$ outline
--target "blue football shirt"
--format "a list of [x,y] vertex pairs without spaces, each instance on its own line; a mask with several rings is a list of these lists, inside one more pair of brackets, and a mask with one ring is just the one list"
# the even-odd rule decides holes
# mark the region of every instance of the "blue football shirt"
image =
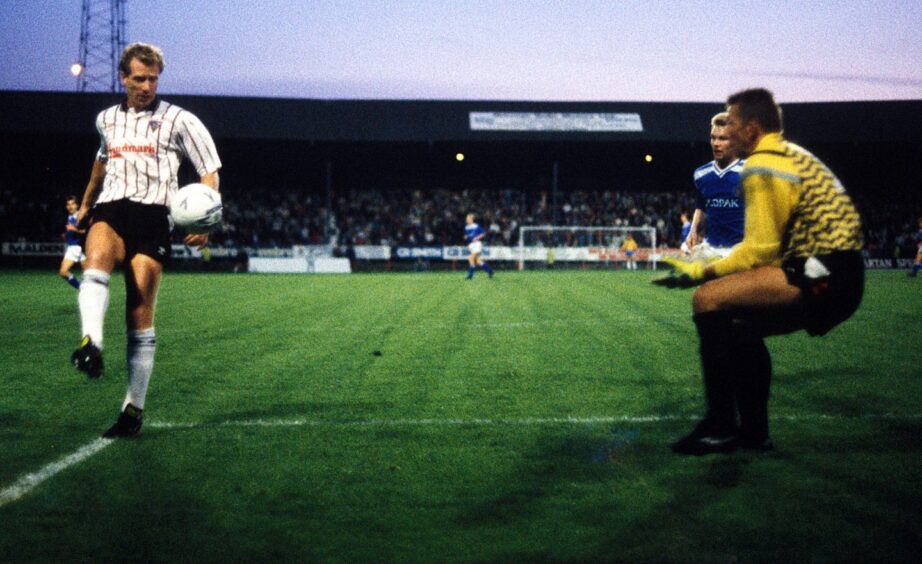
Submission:
[[[81,235],[77,231],[65,230],[65,241],[68,246],[77,245],[81,245]],[[67,222],[68,225],[77,226],[77,214],[68,215]]]
[[681,231],[681,242],[683,243],[686,241],[691,230],[691,221],[687,221],[682,224]]
[[731,247],[742,241],[744,233],[744,204],[741,192],[740,174],[744,165],[744,160],[737,160],[724,169],[720,170],[714,160],[694,170],[694,176],[696,209],[702,209],[707,216],[707,242],[714,247]]
[[465,237],[468,243],[473,242],[475,238],[481,234],[485,233],[485,231],[478,223],[473,223],[465,226]]

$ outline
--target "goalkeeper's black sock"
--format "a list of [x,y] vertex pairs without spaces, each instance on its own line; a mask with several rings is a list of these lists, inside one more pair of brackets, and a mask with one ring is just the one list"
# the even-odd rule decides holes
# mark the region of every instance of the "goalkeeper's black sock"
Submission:
[[741,333],[737,350],[740,362],[740,369],[737,373],[736,382],[736,393],[740,419],[740,434],[742,438],[757,443],[769,438],[768,415],[768,406],[772,368],[771,359],[762,336]]
[[738,358],[735,350],[736,340],[733,334],[732,318],[724,312],[708,312],[697,314],[693,318],[698,331],[705,397],[707,404],[706,420],[722,431],[734,431],[736,427],[736,411],[734,387],[735,362]]

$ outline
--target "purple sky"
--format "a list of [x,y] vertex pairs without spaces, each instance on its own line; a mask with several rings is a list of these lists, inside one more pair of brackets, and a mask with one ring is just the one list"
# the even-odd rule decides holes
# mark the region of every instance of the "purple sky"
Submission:
[[[780,102],[856,100],[922,99],[922,2],[915,0],[838,1],[524,0],[332,0],[326,1],[266,0],[128,0],[128,41],[149,41],[163,47],[168,62],[160,87],[162,93],[308,98],[611,101],[722,101],[732,91],[751,86],[768,86]],[[76,81],[68,71],[78,55],[81,0],[1,0],[0,5],[0,90],[75,90]]]

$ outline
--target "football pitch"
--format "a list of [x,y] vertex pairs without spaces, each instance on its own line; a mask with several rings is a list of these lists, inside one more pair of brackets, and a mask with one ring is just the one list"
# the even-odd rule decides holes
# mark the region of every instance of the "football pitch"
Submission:
[[90,382],[67,361],[80,338],[76,293],[52,272],[0,272],[0,562],[73,561],[352,561],[604,561],[649,562],[914,561],[922,551],[922,284],[900,272],[869,272],[864,303],[851,319],[820,340],[801,333],[767,340],[775,367],[770,410],[775,451],[690,458],[672,455],[667,443],[689,430],[702,412],[702,395],[690,291],[654,288],[649,272],[504,272],[466,282],[460,273],[321,275],[165,274],[156,319],[158,350],[141,436],[110,442],[97,437],[113,422],[125,391],[124,291],[121,276],[114,277],[106,333],[106,376]]

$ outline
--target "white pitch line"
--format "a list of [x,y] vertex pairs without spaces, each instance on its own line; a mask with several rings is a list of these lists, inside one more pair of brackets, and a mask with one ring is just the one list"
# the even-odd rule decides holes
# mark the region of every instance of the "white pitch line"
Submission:
[[276,419],[232,420],[221,422],[151,422],[148,427],[167,429],[184,429],[214,427],[382,427],[405,426],[482,426],[499,425],[520,426],[566,424],[584,425],[592,424],[627,423],[639,423],[678,420],[694,420],[698,417],[666,416],[592,416],[588,417],[550,417],[542,418],[536,417],[514,418],[472,418],[468,419],[454,418],[386,419],[331,420],[293,419]]
[[[275,419],[229,420],[221,422],[174,422],[164,421],[148,423],[147,428],[178,429],[244,427],[352,427],[437,426],[479,426],[502,425],[514,426],[555,425],[581,425],[627,423],[651,423],[671,421],[698,420],[699,416],[659,415],[643,416],[532,417],[512,418],[426,418],[334,420],[312,419]],[[39,485],[61,472],[95,455],[114,441],[110,439],[98,438],[58,461],[49,464],[37,471],[23,476],[10,486],[0,491],[0,507],[19,500]],[[823,420],[880,420],[913,421],[922,420],[922,414],[901,415],[884,413],[880,414],[835,415],[823,414],[793,415],[779,415],[774,418],[792,421]]]
[[112,439],[98,438],[59,460],[49,464],[37,471],[23,476],[10,486],[0,491],[0,507],[18,500],[47,480],[70,467],[83,461],[94,455],[112,443]]
[[[486,418],[410,418],[388,419],[307,419],[303,418],[285,419],[268,419],[230,420],[219,422],[177,422],[161,421],[148,423],[147,427],[163,429],[178,429],[244,427],[360,427],[428,426],[485,426],[496,425],[519,426],[548,425],[581,425],[627,423],[651,423],[673,421],[697,421],[701,416],[659,415],[647,416],[608,416],[562,417]],[[800,415],[779,415],[774,418],[791,421],[864,419],[869,420],[921,420],[922,414],[899,415],[885,414],[834,415],[824,414]]]

